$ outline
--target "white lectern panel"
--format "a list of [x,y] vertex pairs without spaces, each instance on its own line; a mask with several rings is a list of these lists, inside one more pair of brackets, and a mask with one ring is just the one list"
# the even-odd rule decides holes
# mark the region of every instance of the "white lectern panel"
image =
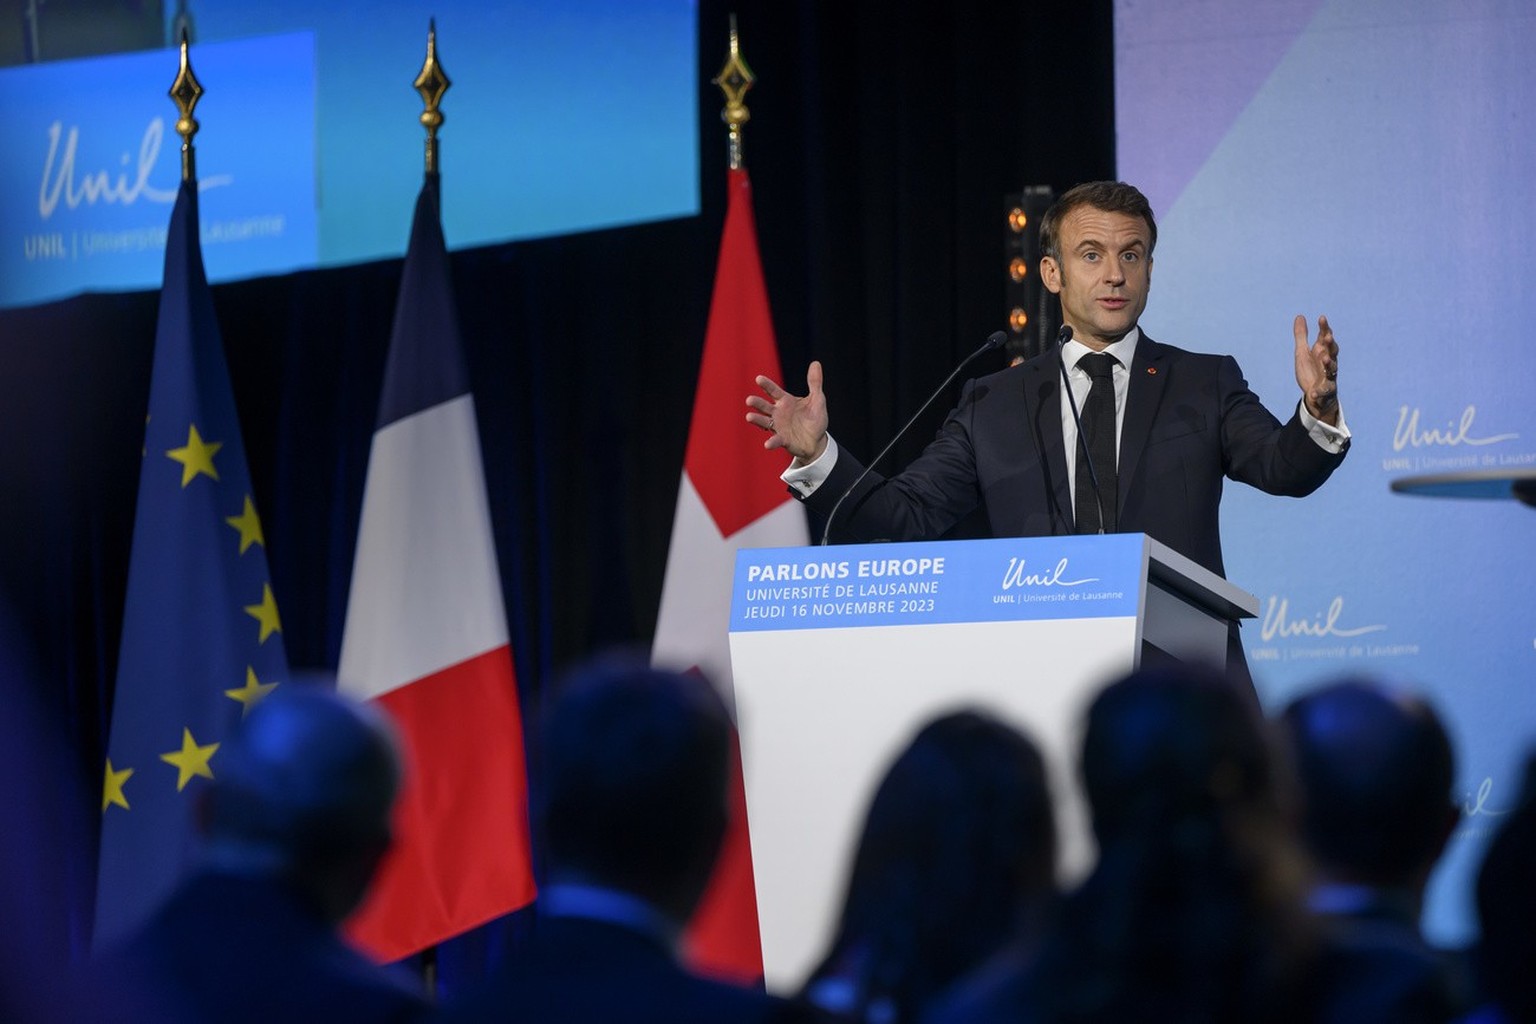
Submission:
[[1135,666],[1141,637],[1136,611],[1144,604],[1147,540],[1139,535],[747,550],[738,555],[731,648],[766,979],[769,987],[783,992],[797,987],[825,949],[840,906],[849,863],[869,798],[890,761],[927,719],[966,706],[981,707],[1019,726],[1042,748],[1058,797],[1064,878],[1079,875],[1091,862],[1091,846],[1073,764],[1083,707],[1103,683]]
[[[1064,878],[1077,878],[1091,862],[1092,846],[1073,768],[1082,710],[1098,686],[1130,668],[1135,636],[1134,617],[1114,620],[953,624],[912,627],[874,627],[853,638],[846,629],[733,634],[732,663],[765,666],[782,657],[782,642],[794,644],[795,662],[771,671],[736,669],[735,681],[766,982],[778,992],[797,988],[825,948],[840,909],[849,864],[868,802],[885,769],[923,723],[942,712],[980,706],[1024,730],[1043,752],[1056,796]],[[1059,652],[1074,646],[1085,655],[1075,659]]]

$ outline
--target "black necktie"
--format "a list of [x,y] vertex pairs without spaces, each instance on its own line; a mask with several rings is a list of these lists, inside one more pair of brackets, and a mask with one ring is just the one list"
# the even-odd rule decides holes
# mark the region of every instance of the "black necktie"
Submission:
[[1081,410],[1083,441],[1097,477],[1097,490],[1082,446],[1077,450],[1075,505],[1076,532],[1080,534],[1098,533],[1100,525],[1099,506],[1102,501],[1105,533],[1115,532],[1117,519],[1116,410],[1113,368],[1118,364],[1114,356],[1104,353],[1094,353],[1081,358],[1077,365],[1086,371],[1092,379],[1091,390]]

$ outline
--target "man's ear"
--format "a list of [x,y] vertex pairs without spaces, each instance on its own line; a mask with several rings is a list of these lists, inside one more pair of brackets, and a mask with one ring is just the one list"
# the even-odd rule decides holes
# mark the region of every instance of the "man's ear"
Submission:
[[1060,266],[1054,257],[1048,256],[1042,256],[1039,266],[1039,271],[1043,282],[1047,290],[1053,294],[1059,294],[1061,290],[1061,277]]

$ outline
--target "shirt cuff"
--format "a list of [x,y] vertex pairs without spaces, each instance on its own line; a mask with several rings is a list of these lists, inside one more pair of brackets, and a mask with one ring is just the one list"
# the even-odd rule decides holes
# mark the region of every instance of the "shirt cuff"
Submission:
[[781,476],[781,480],[791,487],[800,497],[809,497],[827,479],[836,463],[838,455],[838,447],[834,439],[828,434],[826,448],[815,460],[798,466],[792,465]]
[[1339,406],[1339,423],[1335,426],[1319,420],[1309,412],[1303,399],[1298,406],[1299,422],[1317,445],[1330,453],[1336,454],[1343,451],[1351,435],[1344,417],[1342,405]]

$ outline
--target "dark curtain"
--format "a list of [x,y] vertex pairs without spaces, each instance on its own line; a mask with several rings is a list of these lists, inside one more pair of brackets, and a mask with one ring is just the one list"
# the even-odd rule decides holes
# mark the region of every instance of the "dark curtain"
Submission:
[[[701,215],[693,218],[454,253],[453,273],[478,410],[491,506],[522,695],[531,722],[550,679],[567,662],[604,645],[648,645],[659,597],[724,204],[724,131],[712,79],[725,55],[728,13],[737,12],[743,54],[758,77],[745,136],[767,281],[788,385],[801,391],[808,360],[824,360],[833,426],[841,442],[866,455],[886,440],[959,360],[1004,323],[1003,195],[1031,184],[1067,185],[1113,174],[1110,0],[1047,4],[977,0],[919,5],[772,0],[700,0],[699,17]],[[0,480],[0,585],[35,671],[7,670],[6,685],[32,688],[45,723],[91,793],[100,785],[132,526],[157,293],[88,296],[0,314]],[[290,658],[295,669],[336,665],[366,462],[401,266],[398,260],[220,285],[214,289]],[[63,912],[78,936],[91,916],[97,805],[60,807],[74,838],[58,856],[70,898]],[[913,456],[943,416],[939,408],[895,452],[897,464]],[[444,190],[454,188],[452,136],[444,138]],[[614,154],[614,188],[623,187],[623,154]]]

